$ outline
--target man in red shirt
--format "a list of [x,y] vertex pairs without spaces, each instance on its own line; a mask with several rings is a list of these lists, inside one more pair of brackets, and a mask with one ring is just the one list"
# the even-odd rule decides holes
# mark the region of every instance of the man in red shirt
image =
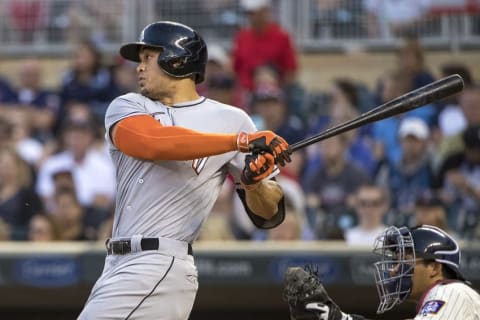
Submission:
[[233,63],[234,69],[239,79],[241,87],[249,91],[254,88],[253,79],[256,68],[265,65],[269,65],[276,69],[279,73],[281,84],[287,84],[293,80],[297,67],[296,53],[293,47],[289,34],[270,18],[270,0],[241,0],[241,5],[247,14],[251,26],[241,29],[238,33],[235,39],[233,51]]

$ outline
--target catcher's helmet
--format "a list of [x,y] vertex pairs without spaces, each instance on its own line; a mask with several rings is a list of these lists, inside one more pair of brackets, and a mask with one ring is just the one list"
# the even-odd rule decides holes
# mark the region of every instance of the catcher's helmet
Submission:
[[375,243],[374,253],[381,255],[381,260],[375,263],[375,271],[376,283],[380,299],[380,303],[378,308],[377,313],[381,313],[392,308],[396,305],[404,301],[410,294],[412,287],[412,280],[415,262],[417,258],[437,261],[450,270],[454,274],[457,279],[465,281],[459,270],[460,256],[460,250],[456,241],[449,235],[442,230],[433,226],[423,225],[411,229],[406,227],[397,228],[393,226],[386,229],[381,236],[378,237]]
[[447,268],[451,270],[457,279],[464,280],[463,276],[461,275],[459,266],[461,255],[459,246],[453,238],[442,230],[432,226],[424,225],[411,229],[411,230],[416,256],[430,260],[434,260],[442,264]]
[[195,75],[195,82],[199,83],[203,81],[207,59],[207,48],[206,44],[202,38],[196,31],[185,25],[179,23],[168,21],[159,21],[147,25],[142,31],[138,42],[125,44],[120,49],[120,53],[125,59],[140,62],[139,54],[140,50],[143,46],[162,49],[157,62],[164,72],[171,76],[181,78]]

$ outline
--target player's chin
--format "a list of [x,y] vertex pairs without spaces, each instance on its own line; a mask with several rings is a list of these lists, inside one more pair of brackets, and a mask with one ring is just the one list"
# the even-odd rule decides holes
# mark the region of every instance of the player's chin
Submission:
[[144,86],[140,86],[139,90],[142,95],[148,97],[150,97],[151,92]]

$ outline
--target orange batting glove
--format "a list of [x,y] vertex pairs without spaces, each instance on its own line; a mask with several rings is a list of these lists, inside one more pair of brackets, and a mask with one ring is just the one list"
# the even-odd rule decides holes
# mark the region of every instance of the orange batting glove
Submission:
[[244,132],[240,132],[237,137],[237,146],[239,151],[244,152],[251,152],[255,154],[263,152],[267,152],[273,155],[276,163],[280,164],[281,166],[285,166],[286,162],[292,162],[290,157],[291,151],[287,142],[281,137],[277,135],[271,131],[259,131],[249,134]]
[[275,167],[275,160],[272,154],[263,152],[265,153],[247,155],[245,159],[245,166],[242,172],[241,177],[241,182],[245,189],[250,190],[254,189],[257,183],[271,175]]

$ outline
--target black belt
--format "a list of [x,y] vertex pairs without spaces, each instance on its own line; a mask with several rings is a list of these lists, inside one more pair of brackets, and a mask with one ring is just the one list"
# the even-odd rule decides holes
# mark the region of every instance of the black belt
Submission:
[[[107,248],[107,254],[109,255],[113,254],[120,255],[131,253],[132,250],[131,245],[131,239],[126,239],[124,240],[107,240],[106,246]],[[151,250],[159,250],[159,238],[142,238],[140,244],[142,251]],[[188,243],[188,252],[187,250],[188,255],[193,255],[193,251],[192,247],[190,243]]]

